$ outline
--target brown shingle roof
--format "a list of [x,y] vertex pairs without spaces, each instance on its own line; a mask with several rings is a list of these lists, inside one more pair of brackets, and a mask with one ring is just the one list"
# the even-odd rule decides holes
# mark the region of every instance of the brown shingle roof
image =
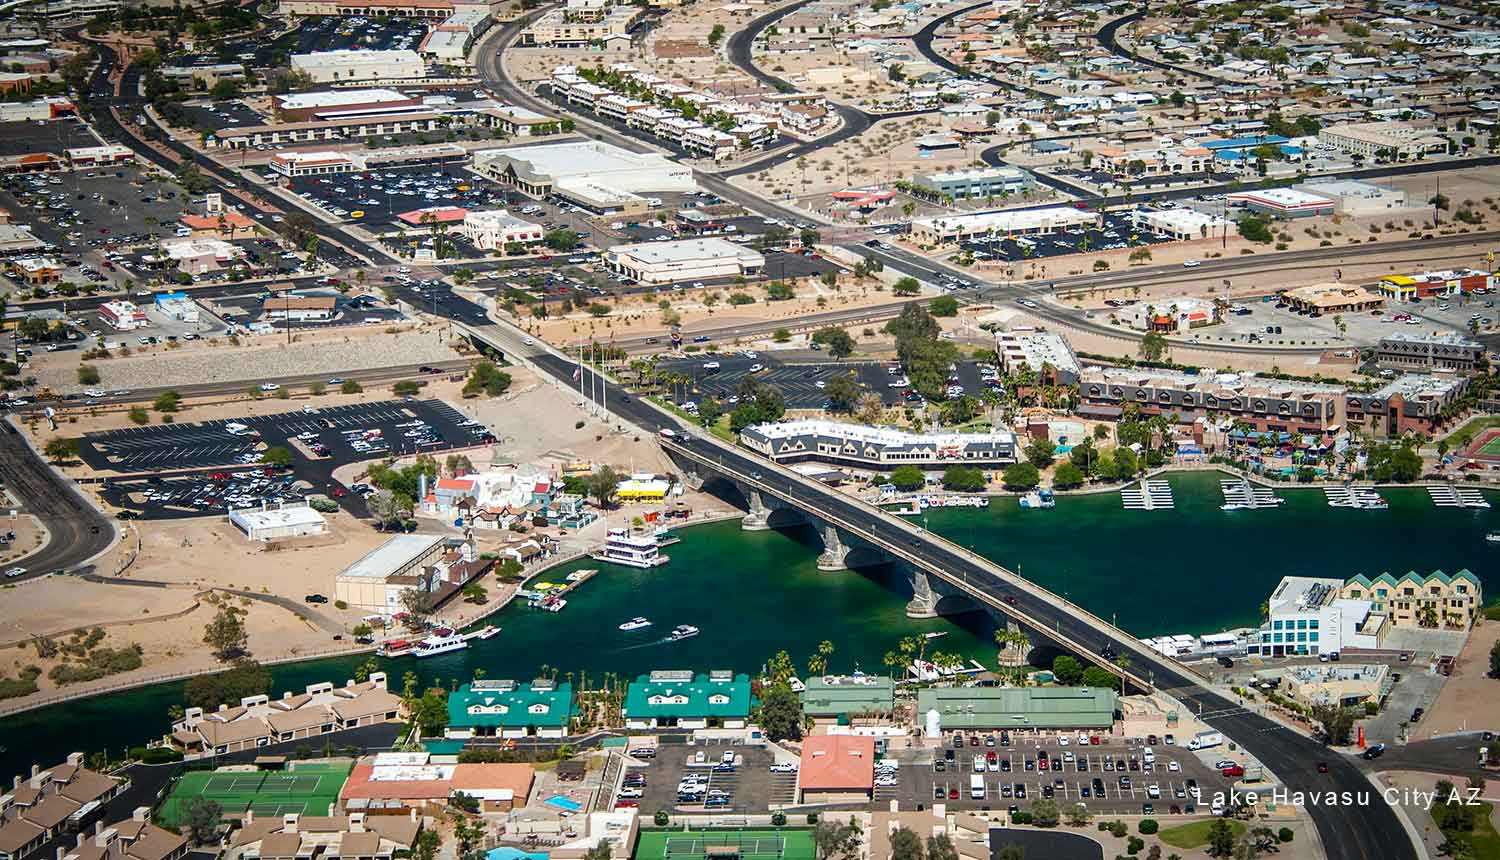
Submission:
[[385,691],[373,690],[347,702],[335,702],[330,706],[340,718],[345,721],[397,711],[400,705],[400,698]]
[[261,841],[260,854],[261,858],[295,858],[301,846],[301,835],[296,833],[273,833],[268,835]]
[[214,746],[256,739],[269,736],[270,730],[262,720],[253,718],[230,723],[222,723],[211,720],[202,721],[196,727],[209,744]]
[[13,855],[44,833],[43,828],[24,820],[11,820],[0,826],[0,850]]
[[310,707],[288,713],[271,713],[265,719],[275,731],[279,733],[311,728],[332,723],[334,718],[322,707]]
[[74,812],[81,808],[82,804],[57,794],[53,794],[46,797],[26,811],[22,813],[25,819],[45,829],[51,829],[59,825],[64,821]]
[[64,796],[81,803],[85,803],[99,799],[114,791],[118,785],[116,780],[99,772],[84,768],[79,768],[71,780],[60,789]]

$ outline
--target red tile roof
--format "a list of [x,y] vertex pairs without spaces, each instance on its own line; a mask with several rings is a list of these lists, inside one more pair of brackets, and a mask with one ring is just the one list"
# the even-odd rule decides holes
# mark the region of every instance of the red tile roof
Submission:
[[803,746],[800,771],[800,785],[804,791],[873,790],[874,738],[840,735],[822,735],[807,738]]

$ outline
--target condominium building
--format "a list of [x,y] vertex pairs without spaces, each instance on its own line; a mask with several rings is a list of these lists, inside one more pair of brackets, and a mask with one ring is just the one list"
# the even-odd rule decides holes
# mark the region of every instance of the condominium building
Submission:
[[1398,331],[1381,338],[1376,353],[1376,362],[1383,367],[1431,370],[1448,370],[1466,373],[1473,372],[1485,353],[1484,345],[1461,335]]
[[530,737],[562,738],[568,734],[574,709],[571,683],[560,683],[543,677],[524,684],[502,679],[484,679],[461,685],[447,700],[449,720],[444,732],[446,738],[466,740],[477,737],[500,737],[507,738]]
[[1468,378],[1452,372],[1440,372],[1431,374],[1404,374],[1391,380],[1372,393],[1349,393],[1346,398],[1346,420],[1351,427],[1360,427],[1378,437],[1396,437],[1408,432],[1432,433],[1441,425],[1445,408],[1460,398],[1468,386]]
[[37,854],[51,840],[64,833],[65,829],[85,824],[100,805],[116,797],[129,784],[84,767],[83,753],[74,752],[64,762],[48,768],[33,766],[28,776],[16,776],[10,789],[0,796],[0,860],[23,860]]
[[629,4],[615,6],[601,17],[593,14],[575,15],[569,9],[557,8],[542,14],[521,34],[519,44],[525,46],[570,47],[583,47],[593,43],[608,46],[613,43],[629,45],[629,32],[640,20],[645,11],[644,7]]
[[1060,333],[1046,331],[1024,332],[997,331],[995,335],[996,350],[1002,370],[1008,375],[1013,375],[1024,366],[1035,372],[1040,383],[1048,385],[1073,385],[1079,381],[1080,366],[1076,357],[1066,340]]
[[1325,127],[1318,132],[1318,140],[1350,153],[1372,158],[1384,154],[1395,160],[1405,160],[1422,153],[1446,151],[1447,143],[1443,137],[1429,130],[1420,129],[1407,123],[1395,122],[1341,123]]
[[996,465],[1016,462],[1017,438],[1012,432],[1000,430],[983,433],[913,433],[896,429],[811,419],[750,426],[741,433],[742,444],[779,462],[817,461],[864,468],[885,469],[908,464],[935,468],[958,464]]
[[1177,415],[1186,422],[1198,417],[1245,421],[1255,430],[1330,436],[1338,432],[1345,421],[1346,387],[1331,384],[1275,380],[1240,374],[1192,374],[1165,370],[1086,366],[1080,374],[1080,414],[1102,417],[1118,417],[1126,404],[1134,404],[1145,414]]
[[1268,616],[1256,636],[1251,636],[1249,654],[1276,657],[1340,652],[1345,648],[1378,648],[1387,629],[1386,618],[1369,599],[1341,594],[1343,581],[1335,578],[1285,576],[1268,599]]
[[299,695],[287,690],[278,700],[263,694],[242,697],[237,705],[221,704],[217,710],[189,706],[166,740],[172,747],[191,755],[220,755],[289,741],[310,739],[342,730],[398,720],[402,700],[388,691],[386,673],[374,671],[363,683],[350,679],[340,688],[329,682],[310,683]]
[[1342,583],[1339,594],[1346,598],[1371,601],[1375,611],[1386,614],[1394,626],[1403,628],[1440,627],[1466,630],[1475,622],[1483,604],[1482,584],[1477,576],[1466,568],[1450,575],[1438,570],[1424,576],[1413,571],[1398,575],[1382,573],[1374,577],[1355,576]]

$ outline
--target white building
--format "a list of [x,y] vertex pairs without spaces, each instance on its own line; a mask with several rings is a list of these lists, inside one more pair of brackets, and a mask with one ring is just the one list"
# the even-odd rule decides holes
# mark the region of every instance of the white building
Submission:
[[1386,616],[1374,612],[1372,601],[1341,598],[1339,594],[1344,581],[1340,579],[1288,576],[1283,578],[1269,599],[1269,617],[1260,628],[1258,640],[1253,637],[1249,650],[1252,655],[1271,656],[1311,655],[1339,652],[1346,648],[1378,648],[1386,626]]
[[492,21],[488,8],[466,8],[457,11],[438,26],[424,41],[420,48],[421,53],[442,64],[467,67],[469,50],[475,39],[489,27]]
[[605,255],[605,264],[610,270],[646,284],[667,283],[712,278],[746,276],[758,273],[763,269],[766,260],[760,253],[722,239],[706,237],[676,241],[640,243],[610,248]]
[[245,534],[248,540],[265,542],[300,537],[321,535],[327,532],[327,522],[323,515],[306,504],[288,505],[284,503],[274,508],[263,507],[259,509],[242,508],[232,511],[229,516],[230,523]]
[[1219,236],[1231,226],[1231,222],[1219,216],[1184,207],[1164,210],[1137,210],[1131,213],[1133,222],[1137,227],[1144,227],[1159,236],[1167,236],[1179,240],[1192,240]]
[[481,249],[486,251],[500,249],[511,243],[534,244],[543,240],[546,231],[542,226],[514,216],[504,209],[498,210],[472,211],[466,213],[459,232]]
[[538,198],[565,191],[569,182],[588,183],[630,193],[654,191],[683,192],[696,190],[691,169],[671,161],[659,153],[635,153],[606,143],[594,141],[574,141],[564,143],[483,150],[474,153],[473,166],[475,171],[488,178],[515,187],[527,195]]
[[290,152],[278,153],[270,159],[269,166],[272,171],[287,177],[297,177],[311,175],[334,174],[354,171],[356,167],[355,161],[345,154],[331,151],[301,152]]
[[306,74],[316,83],[374,80],[411,80],[425,77],[426,67],[420,56],[413,50],[341,50],[292,55],[291,66],[294,71]]
[[438,560],[443,553],[445,538],[437,535],[404,534],[393,537],[336,575],[335,582],[335,598],[357,610],[393,616],[402,611],[402,594],[409,589],[430,590],[430,581],[426,568]]
[[922,244],[938,245],[992,236],[1009,237],[1051,233],[1075,227],[1092,226],[1098,222],[1098,214],[1069,207],[1058,207],[992,212],[917,219],[912,222],[912,236]]

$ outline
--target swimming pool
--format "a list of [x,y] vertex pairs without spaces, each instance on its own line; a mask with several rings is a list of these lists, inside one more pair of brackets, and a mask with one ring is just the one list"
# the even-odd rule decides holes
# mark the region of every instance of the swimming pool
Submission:
[[543,802],[549,805],[571,812],[576,812],[582,808],[582,804],[567,797],[562,795],[556,795],[546,799]]
[[501,847],[490,850],[486,855],[486,860],[548,860],[549,856],[546,852],[527,852],[511,847]]

